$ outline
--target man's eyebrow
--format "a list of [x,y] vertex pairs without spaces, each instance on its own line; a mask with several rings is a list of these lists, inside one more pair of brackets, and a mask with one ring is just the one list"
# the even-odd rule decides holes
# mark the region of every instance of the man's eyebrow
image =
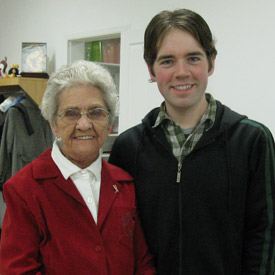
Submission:
[[[168,59],[174,58],[174,56],[172,55],[163,55],[159,56],[156,60],[157,62]],[[198,51],[193,51],[195,52],[190,52],[187,54],[186,55],[187,57],[194,56],[204,56],[204,54],[202,52]]]
[[204,56],[204,54],[203,53],[199,51],[194,51],[196,52],[191,52],[186,55],[187,57],[190,56]]
[[175,56],[171,55],[161,55],[163,56],[159,56],[156,61],[159,61],[172,58]]

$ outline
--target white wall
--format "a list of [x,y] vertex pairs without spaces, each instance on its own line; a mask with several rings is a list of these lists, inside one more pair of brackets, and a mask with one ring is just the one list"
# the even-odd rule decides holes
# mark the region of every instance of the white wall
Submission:
[[[21,63],[21,42],[47,42],[49,59],[48,72],[50,73],[63,64],[67,62],[67,38],[74,34],[85,33],[123,26],[130,26],[131,29],[143,32],[150,19],[159,11],[165,9],[171,9],[183,7],[192,9],[201,14],[209,24],[217,40],[218,53],[215,73],[210,79],[208,91],[225,104],[239,112],[247,115],[251,118],[262,122],[268,126],[275,136],[275,125],[274,121],[275,113],[274,105],[275,97],[275,71],[274,67],[275,57],[275,19],[273,15],[275,7],[275,2],[271,0],[260,1],[256,0],[210,0],[206,1],[186,0],[118,0],[114,1],[108,0],[21,0],[0,0],[0,59],[8,56],[8,64]],[[144,107],[140,106],[138,114],[133,118],[132,124],[141,118],[145,112],[161,100],[153,88]],[[148,78],[142,58],[142,53],[138,53],[141,58],[140,65],[137,69],[137,73],[142,75],[139,80],[146,82]],[[144,72],[138,72],[138,68]]]

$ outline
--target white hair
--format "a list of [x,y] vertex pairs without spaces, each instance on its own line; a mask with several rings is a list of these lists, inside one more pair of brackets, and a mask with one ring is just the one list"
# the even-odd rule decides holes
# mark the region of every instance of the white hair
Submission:
[[48,81],[46,90],[43,96],[42,102],[40,107],[43,117],[54,125],[57,117],[57,112],[59,105],[59,99],[60,95],[65,89],[81,85],[94,86],[98,88],[101,92],[103,96],[104,101],[110,114],[110,124],[112,124],[114,119],[117,114],[118,96],[117,90],[112,77],[108,71],[100,65],[89,61],[85,61],[81,60],[68,65],[64,65],[56,72],[52,74]]

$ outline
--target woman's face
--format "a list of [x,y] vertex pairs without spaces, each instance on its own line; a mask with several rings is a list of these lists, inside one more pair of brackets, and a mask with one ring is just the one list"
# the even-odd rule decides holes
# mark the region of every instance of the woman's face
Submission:
[[[109,119],[99,122],[93,122],[88,118],[86,114],[82,114],[79,120],[72,124],[67,123],[59,116],[57,116],[56,125],[50,124],[54,135],[62,140],[61,151],[65,157],[80,168],[87,168],[91,163],[97,159],[100,150],[109,132]],[[88,86],[82,85],[80,86],[72,87],[65,90],[60,94],[59,101],[58,114],[68,109],[74,109],[83,112],[97,108],[102,108],[107,110],[101,91],[97,88],[93,86]]]

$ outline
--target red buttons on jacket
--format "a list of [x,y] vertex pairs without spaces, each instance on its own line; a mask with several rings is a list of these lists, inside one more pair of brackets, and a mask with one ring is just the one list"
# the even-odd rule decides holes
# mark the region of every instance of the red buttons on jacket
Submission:
[[99,245],[98,244],[95,248],[95,250],[98,254],[99,253],[102,251],[102,247]]

